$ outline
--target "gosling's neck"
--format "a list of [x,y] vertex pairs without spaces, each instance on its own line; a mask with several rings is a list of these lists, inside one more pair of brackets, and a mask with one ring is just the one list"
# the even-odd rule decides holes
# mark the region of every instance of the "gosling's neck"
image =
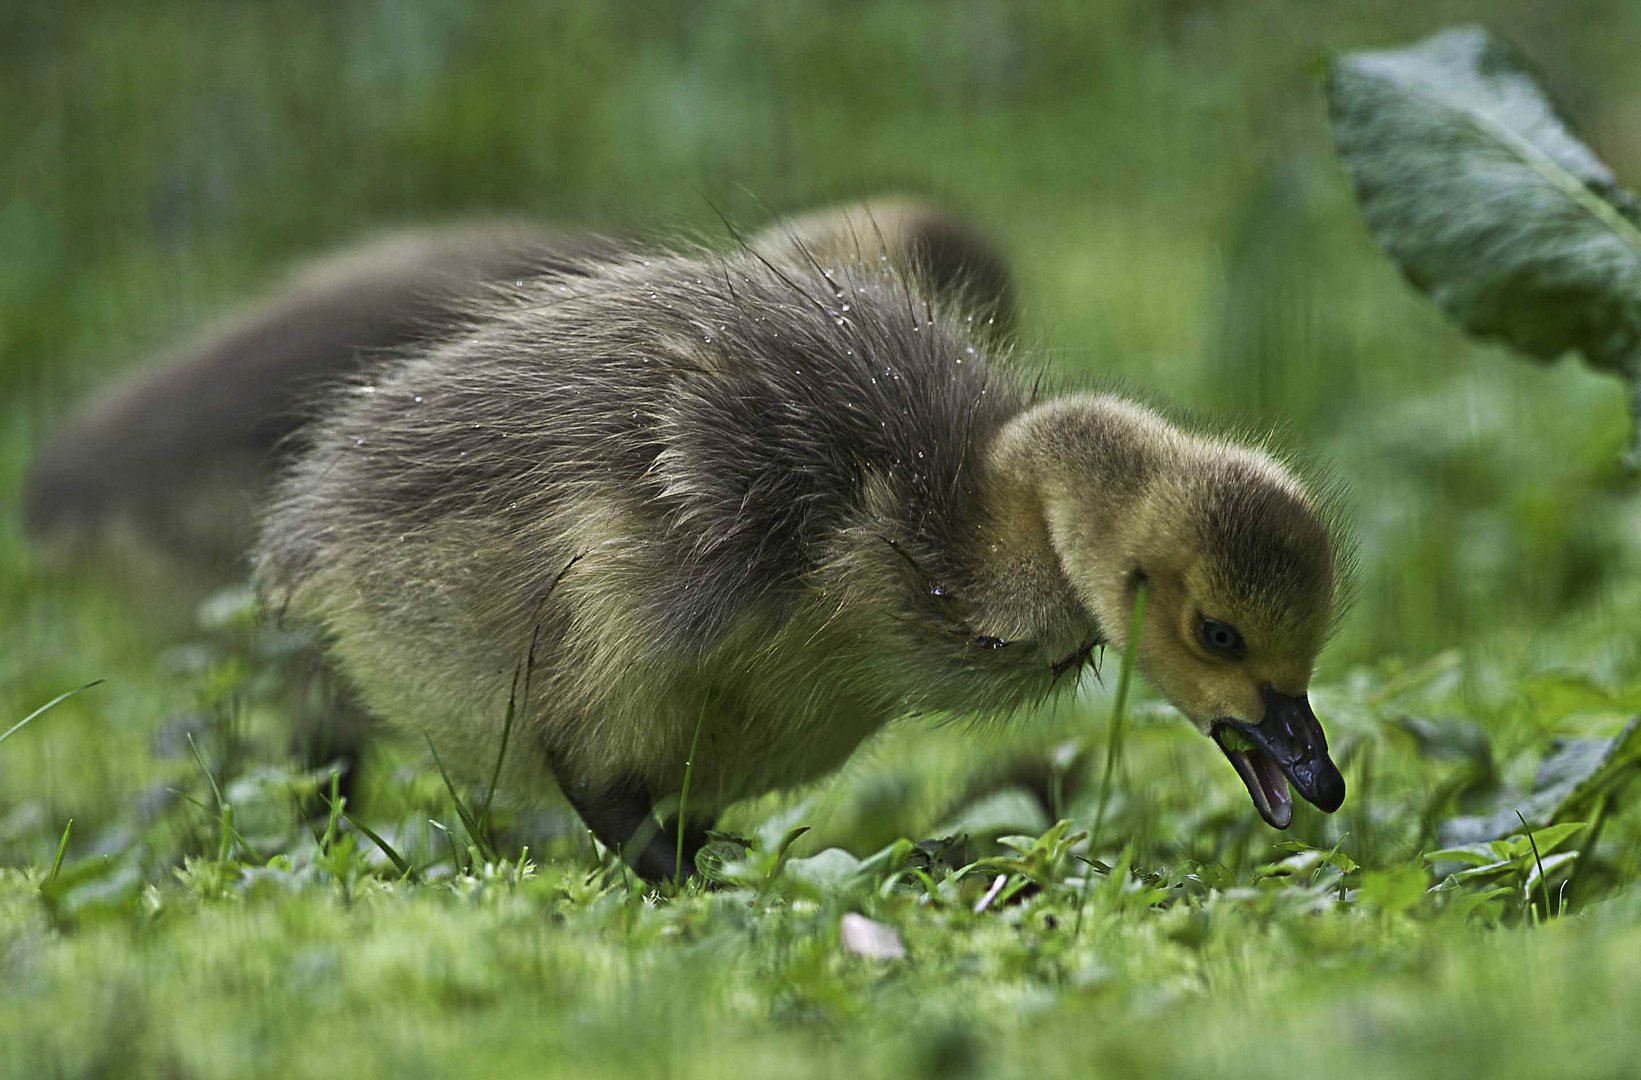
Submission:
[[982,587],[989,613],[1002,630],[1041,640],[1063,634],[1068,623],[1097,626],[1103,640],[1120,645],[1126,622],[1124,602],[1132,573],[1167,522],[1160,521],[1157,494],[1175,475],[1189,437],[1140,406],[1104,395],[1075,395],[1032,407],[1005,426],[987,450],[980,489]]

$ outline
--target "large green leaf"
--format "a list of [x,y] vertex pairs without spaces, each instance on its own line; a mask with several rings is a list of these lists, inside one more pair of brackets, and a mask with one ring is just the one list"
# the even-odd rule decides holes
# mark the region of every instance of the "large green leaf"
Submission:
[[1501,340],[1542,361],[1576,349],[1593,365],[1641,382],[1641,205],[1572,130],[1514,50],[1478,26],[1449,29],[1406,49],[1341,54],[1328,64],[1328,96],[1338,154],[1352,177],[1370,230],[1411,281],[1470,333]]
[[1609,739],[1571,739],[1562,741],[1541,763],[1531,792],[1519,797],[1503,799],[1491,814],[1453,818],[1442,823],[1439,833],[1443,845],[1456,846],[1484,843],[1520,832],[1523,818],[1529,827],[1536,829],[1567,821],[1570,816],[1594,804],[1598,799],[1615,794],[1641,771],[1641,715],[1631,720],[1619,734]]

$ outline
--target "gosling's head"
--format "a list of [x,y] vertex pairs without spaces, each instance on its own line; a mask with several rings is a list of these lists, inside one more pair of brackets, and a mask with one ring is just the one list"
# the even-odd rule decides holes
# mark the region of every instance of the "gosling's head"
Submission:
[[1288,827],[1293,809],[1290,787],[1326,813],[1338,809],[1345,795],[1344,779],[1330,758],[1324,733],[1307,699],[1313,666],[1335,620],[1339,576],[1335,540],[1313,497],[1273,460],[1243,449],[1192,440],[1183,447],[1192,466],[1153,485],[1141,504],[1126,592],[1147,592],[1137,660],[1145,675],[1218,745],[1238,772],[1264,821],[1276,828]]
[[1044,492],[1044,510],[1063,569],[1113,644],[1126,647],[1138,595],[1144,593],[1137,668],[1217,746],[1235,767],[1263,820],[1285,829],[1292,819],[1292,789],[1327,813],[1341,806],[1346,787],[1306,696],[1314,664],[1340,609],[1342,546],[1320,499],[1272,457],[1230,442],[1184,433],[1147,410],[1109,398],[1082,398],[1046,410],[1048,423],[1036,424],[1036,460],[1056,459]]

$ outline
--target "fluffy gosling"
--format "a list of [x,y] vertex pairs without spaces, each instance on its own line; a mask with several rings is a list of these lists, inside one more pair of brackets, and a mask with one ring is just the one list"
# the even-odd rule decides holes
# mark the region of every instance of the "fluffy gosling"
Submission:
[[[271,603],[322,626],[333,657],[376,714],[429,736],[442,756],[482,778],[494,761],[516,673],[531,668],[505,759],[510,783],[521,789],[558,786],[594,834],[652,880],[674,876],[681,828],[687,869],[713,815],[734,800],[824,777],[889,720],[915,713],[1002,715],[1069,685],[1097,645],[1136,648],[1139,669],[1231,760],[1265,822],[1282,829],[1292,818],[1291,788],[1327,812],[1341,805],[1345,786],[1305,696],[1313,665],[1335,615],[1340,544],[1312,492],[1261,451],[1180,430],[1140,405],[1102,394],[1032,401],[983,312],[880,256],[875,236],[857,228],[850,244],[715,256],[635,255],[568,275],[547,273],[470,307],[466,332],[386,366],[339,397],[277,487],[256,552],[257,584]],[[653,822],[655,802],[680,790],[696,733],[687,821]],[[1139,590],[1149,597],[1139,642],[1125,640]]]

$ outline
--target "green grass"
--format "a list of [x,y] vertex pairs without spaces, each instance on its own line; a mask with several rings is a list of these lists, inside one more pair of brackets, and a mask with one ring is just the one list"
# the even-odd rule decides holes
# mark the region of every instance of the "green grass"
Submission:
[[[1617,735],[1641,709],[1641,493],[1616,472],[1627,424],[1618,385],[1570,364],[1537,369],[1465,340],[1403,283],[1367,239],[1328,145],[1314,62],[1324,50],[1404,41],[1459,18],[1483,18],[1528,48],[1607,161],[1641,181],[1639,8],[1618,2],[1114,4],[564,5],[512,3],[73,5],[0,3],[1,99],[0,188],[0,733],[0,1074],[21,1076],[882,1074],[1617,1075],[1634,1069],[1641,998],[1641,798],[1617,764],[1553,816],[1568,824],[1432,861],[1462,816],[1513,823],[1540,766]],[[272,282],[288,261],[388,222],[507,212],[592,224],[650,222],[720,236],[717,211],[754,225],[771,212],[893,187],[940,194],[995,229],[1021,271],[1027,338],[1058,376],[1112,382],[1223,425],[1278,429],[1299,455],[1326,461],[1349,489],[1362,550],[1358,602],[1324,661],[1313,696],[1351,790],[1338,816],[1300,808],[1288,834],[1265,829],[1221,756],[1138,684],[1119,708],[1117,673],[1004,730],[904,724],[866,746],[834,782],[735,809],[713,854],[715,882],[646,894],[559,809],[447,788],[423,746],[377,747],[352,803],[306,821],[331,784],[290,762],[279,634],[236,622],[198,630],[121,583],[55,578],[34,565],[12,513],[29,455],[83,392]],[[878,961],[842,949],[839,920],[852,911],[894,928],[908,956]],[[12,730],[59,693],[107,679]]]

